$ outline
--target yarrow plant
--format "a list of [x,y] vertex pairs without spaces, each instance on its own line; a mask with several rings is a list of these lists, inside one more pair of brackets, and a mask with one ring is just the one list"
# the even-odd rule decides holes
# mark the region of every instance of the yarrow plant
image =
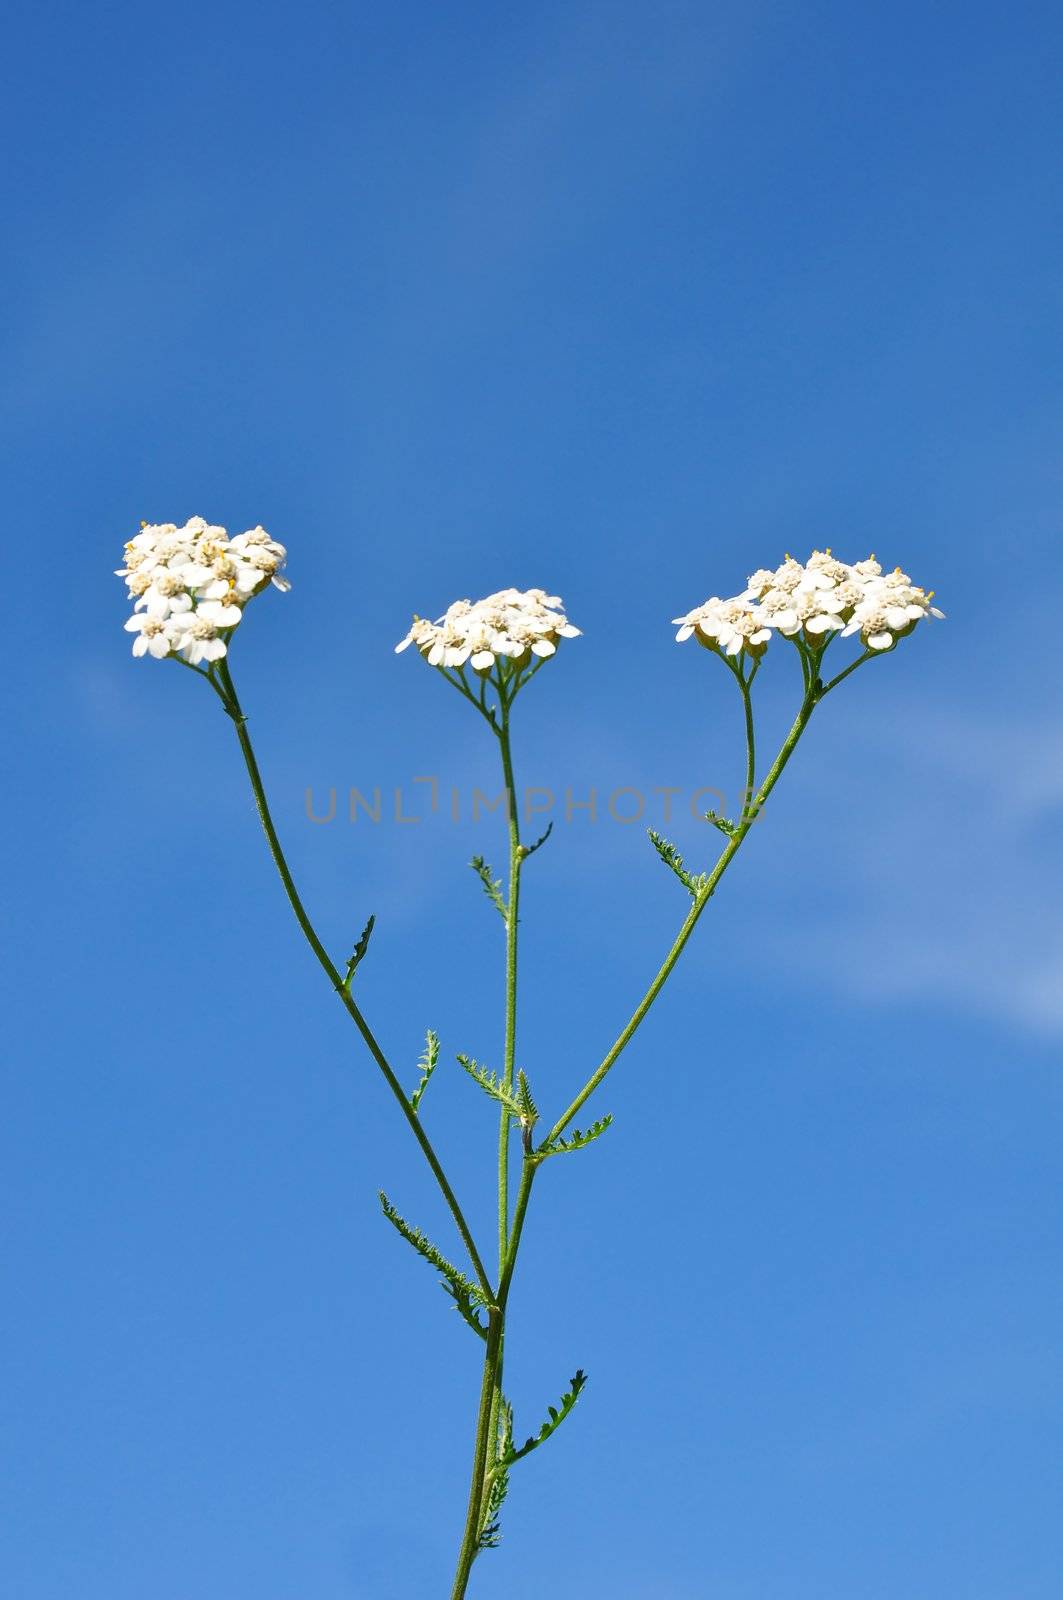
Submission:
[[181,529],[172,524],[144,525],[125,547],[125,563],[116,573],[124,578],[135,608],[124,626],[136,635],[132,647],[134,656],[149,654],[158,660],[173,655],[194,667],[223,659],[233,630],[242,620],[244,605],[271,583],[284,591],[290,586],[280,574],[287,551],[259,526],[230,538],[225,529],[194,516]]
[[[741,690],[746,738],[745,787],[735,816],[706,815],[723,837],[719,855],[703,871],[689,871],[674,844],[651,830],[650,842],[688,896],[688,908],[663,962],[613,1042],[566,1107],[551,1120],[540,1112],[532,1088],[533,1069],[517,1059],[519,911],[524,867],[550,834],[525,844],[518,819],[511,733],[515,699],[565,641],[580,637],[557,597],[540,590],[505,589],[476,602],[457,600],[433,623],[417,616],[396,651],[415,645],[427,665],[476,709],[497,745],[507,796],[508,871],[505,884],[479,856],[471,864],[502,923],[504,1027],[499,1061],[491,1067],[456,1052],[456,1063],[497,1109],[497,1256],[490,1266],[425,1126],[421,1107],[440,1060],[440,1038],[428,1029],[417,1082],[407,1090],[353,996],[353,979],[368,950],[376,919],[369,917],[346,962],[334,960],[321,941],[301,900],[277,835],[228,660],[232,639],[248,601],[271,585],[284,589],[285,549],[258,527],[236,536],[195,517],[184,525],[146,525],[127,543],[122,575],[135,605],[126,626],[135,636],[132,653],[177,661],[208,681],[235,727],[268,846],[300,929],[370,1053],[435,1179],[465,1255],[459,1266],[381,1193],[383,1216],[433,1270],[482,1351],[469,1491],[450,1600],[465,1597],[476,1557],[500,1542],[500,1516],[514,1466],[543,1445],[569,1416],[587,1380],[580,1369],[538,1429],[519,1442],[504,1381],[504,1349],[510,1294],[534,1186],[549,1159],[582,1151],[608,1131],[610,1114],[576,1128],[575,1120],[609,1074],[659,995],[718,885],[763,809],[818,705],[865,662],[887,655],[923,621],[943,615],[900,568],[885,573],[873,556],[848,565],[826,550],[751,574],[744,590],[728,599],[713,597],[675,620],[680,642],[693,638],[724,662]],[[752,688],[768,649],[777,638],[796,652],[802,687],[794,722],[770,765],[763,772],[758,761]],[[859,652],[831,677],[823,672],[825,655],[836,639],[858,638]]]

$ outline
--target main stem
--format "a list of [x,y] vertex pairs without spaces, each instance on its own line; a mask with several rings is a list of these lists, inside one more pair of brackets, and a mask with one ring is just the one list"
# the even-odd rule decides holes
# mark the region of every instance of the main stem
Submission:
[[[504,1313],[520,1235],[516,1220],[511,1237],[509,1209],[509,1164],[512,1115],[504,1105],[500,1111],[498,1151],[498,1253],[500,1289],[494,1300],[498,1309],[490,1321],[479,1403],[470,1494],[453,1594],[463,1597],[485,1522],[485,1500],[489,1478],[496,1465],[504,1356]],[[509,717],[512,700],[501,687],[498,734],[505,786],[509,845],[508,888],[506,905],[505,1012],[502,1081],[507,1093],[512,1090],[515,1069],[520,876],[523,859],[512,758]],[[516,1217],[522,1228],[531,1179],[519,1189]]]
[[273,860],[298,923],[311,949],[353,1021],[396,1100],[425,1157],[451,1213],[481,1287],[490,1303],[494,1300],[493,1289],[461,1208],[425,1130],[355,1000],[317,935],[298,893],[274,826],[259,768],[246,726],[246,722],[227,663],[223,658],[210,680],[235,726],[254,796],[256,807]]
[[537,1164],[533,1158],[525,1156],[495,1303],[491,1311],[487,1344],[482,1377],[468,1509],[450,1600],[464,1600],[474,1560],[479,1550],[485,1519],[485,1501],[489,1483],[497,1463],[498,1406],[500,1393],[506,1307]]

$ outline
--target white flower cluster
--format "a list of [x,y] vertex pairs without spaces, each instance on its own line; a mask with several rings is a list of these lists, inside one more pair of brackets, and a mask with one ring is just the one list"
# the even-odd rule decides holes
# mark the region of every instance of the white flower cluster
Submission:
[[132,646],[134,656],[149,654],[157,659],[176,654],[194,666],[224,657],[231,630],[239,624],[247,601],[271,583],[285,591],[291,586],[280,574],[287,550],[260,526],[229,538],[226,529],[194,516],[184,526],[147,524],[125,545],[125,565],[118,571],[134,601],[134,613],[125,624],[125,630],[137,634]]
[[850,565],[840,561],[828,550],[814,551],[804,565],[788,556],[776,570],[761,569],[751,575],[743,593],[727,600],[716,597],[674,621],[679,627],[678,642],[694,636],[708,648],[735,658],[744,650],[755,657],[761,655],[774,634],[801,639],[819,649],[833,632],[848,636],[859,633],[864,647],[876,651],[889,650],[921,620],[944,615],[930,603],[934,592],[926,593],[898,568],[886,574],[873,556]]
[[578,637],[581,631],[567,621],[560,598],[538,589],[523,591],[509,588],[472,603],[467,600],[455,601],[435,623],[416,616],[408,633],[395,648],[399,653],[413,643],[432,667],[461,668],[467,663],[478,673],[490,672],[499,658],[519,663],[533,655],[545,658],[555,653],[558,639]]

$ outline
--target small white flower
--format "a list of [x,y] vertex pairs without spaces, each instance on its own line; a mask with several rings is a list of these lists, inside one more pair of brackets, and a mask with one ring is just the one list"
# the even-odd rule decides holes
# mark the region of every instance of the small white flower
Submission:
[[173,625],[171,621],[143,613],[139,613],[129,617],[124,625],[126,631],[136,633],[132,648],[132,655],[139,657],[149,652],[155,659],[160,659],[170,654],[173,648]]
[[117,571],[125,580],[134,611],[125,628],[137,634],[133,654],[161,657],[177,652],[195,665],[220,659],[226,652],[226,638],[241,621],[245,605],[271,582],[283,591],[291,587],[280,572],[286,557],[285,548],[259,527],[230,539],[225,529],[194,516],[182,528],[172,523],[144,526],[125,546],[125,565]]
[[744,592],[730,599],[715,597],[675,620],[679,643],[694,636],[704,645],[733,658],[743,651],[760,656],[774,632],[820,652],[832,634],[850,635],[859,633],[867,649],[886,650],[923,620],[943,615],[901,569],[885,575],[874,556],[852,564],[843,563],[829,550],[813,551],[804,564],[788,555],[776,570],[760,569],[750,575]]
[[410,630],[395,648],[397,654],[413,643],[431,666],[460,671],[467,665],[480,675],[489,673],[500,662],[526,663],[533,656],[544,659],[556,653],[558,640],[578,637],[581,633],[566,618],[560,598],[537,588],[523,592],[511,587],[473,603],[466,599],[455,601],[435,623],[415,615]]
[[703,645],[734,657],[744,650],[755,656],[760,655],[772,636],[762,611],[741,595],[728,600],[712,597],[693,611],[673,620],[680,627],[676,638],[680,643],[694,634]]

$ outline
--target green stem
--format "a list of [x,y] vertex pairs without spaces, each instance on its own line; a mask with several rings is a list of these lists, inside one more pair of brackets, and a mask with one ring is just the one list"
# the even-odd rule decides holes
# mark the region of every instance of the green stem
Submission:
[[525,1158],[515,1203],[507,1248],[501,1269],[499,1287],[491,1317],[481,1385],[469,1503],[451,1596],[451,1600],[464,1600],[473,1563],[477,1555],[485,1518],[484,1512],[488,1486],[494,1470],[497,1447],[497,1403],[500,1390],[504,1340],[504,1321],[508,1299],[537,1164],[532,1158]]
[[601,1063],[543,1141],[549,1143],[560,1136],[607,1075],[641,1024],[677,962],[717,885],[733,859],[784,769],[809,721],[818,699],[814,689],[806,692],[797,716],[782,746],[753,801],[741,818],[705,883],[699,891],[665,960],[630,1019]]
[[820,699],[836,687],[865,662],[886,652],[866,651],[858,657],[846,668],[823,686],[819,694]]
[[[509,874],[506,921],[505,992],[505,1025],[503,1067],[503,1084],[506,1091],[511,1093],[514,1075],[516,1034],[519,897],[522,854],[510,741],[508,704],[503,704],[499,738],[507,802],[509,849]],[[501,1271],[507,1252],[509,1221],[509,1154],[511,1113],[503,1105],[500,1116],[498,1164],[498,1199],[499,1267]]]
[[464,1600],[473,1563],[479,1550],[479,1543],[482,1530],[482,1512],[489,1455],[493,1458],[497,1442],[492,1438],[491,1423],[503,1332],[502,1312],[496,1308],[489,1313],[489,1328],[482,1377],[469,1499],[466,1518],[452,1592],[452,1600]]
[[363,1015],[317,935],[298,893],[275,829],[260,772],[227,661],[223,658],[216,668],[216,674],[202,674],[212,683],[235,727],[250,781],[259,817],[273,860],[298,923],[311,949],[353,1021],[396,1100],[428,1163],[455,1222],[480,1286],[491,1304],[494,1300],[494,1292],[464,1215],[429,1138]]
[[754,796],[756,757],[754,720],[751,693],[751,686],[759,664],[759,658],[754,665],[747,680],[740,670],[737,675],[743,699],[746,737],[747,763],[746,770],[746,783],[742,799],[741,815],[743,819],[749,812]]
[[[498,1150],[498,1241],[500,1286],[495,1302],[499,1312],[496,1336],[489,1341],[485,1357],[476,1430],[469,1502],[453,1593],[463,1597],[484,1526],[488,1486],[496,1465],[504,1354],[504,1313],[531,1186],[534,1164],[525,1162],[511,1229],[509,1213],[509,1169],[512,1114],[504,1105],[500,1111]],[[508,891],[506,909],[505,1018],[502,1081],[507,1092],[512,1090],[515,1070],[520,879],[524,852],[521,841],[510,737],[510,711],[520,678],[508,690],[504,681],[497,684],[500,706],[498,724],[491,723],[499,741],[506,795],[509,845]]]

